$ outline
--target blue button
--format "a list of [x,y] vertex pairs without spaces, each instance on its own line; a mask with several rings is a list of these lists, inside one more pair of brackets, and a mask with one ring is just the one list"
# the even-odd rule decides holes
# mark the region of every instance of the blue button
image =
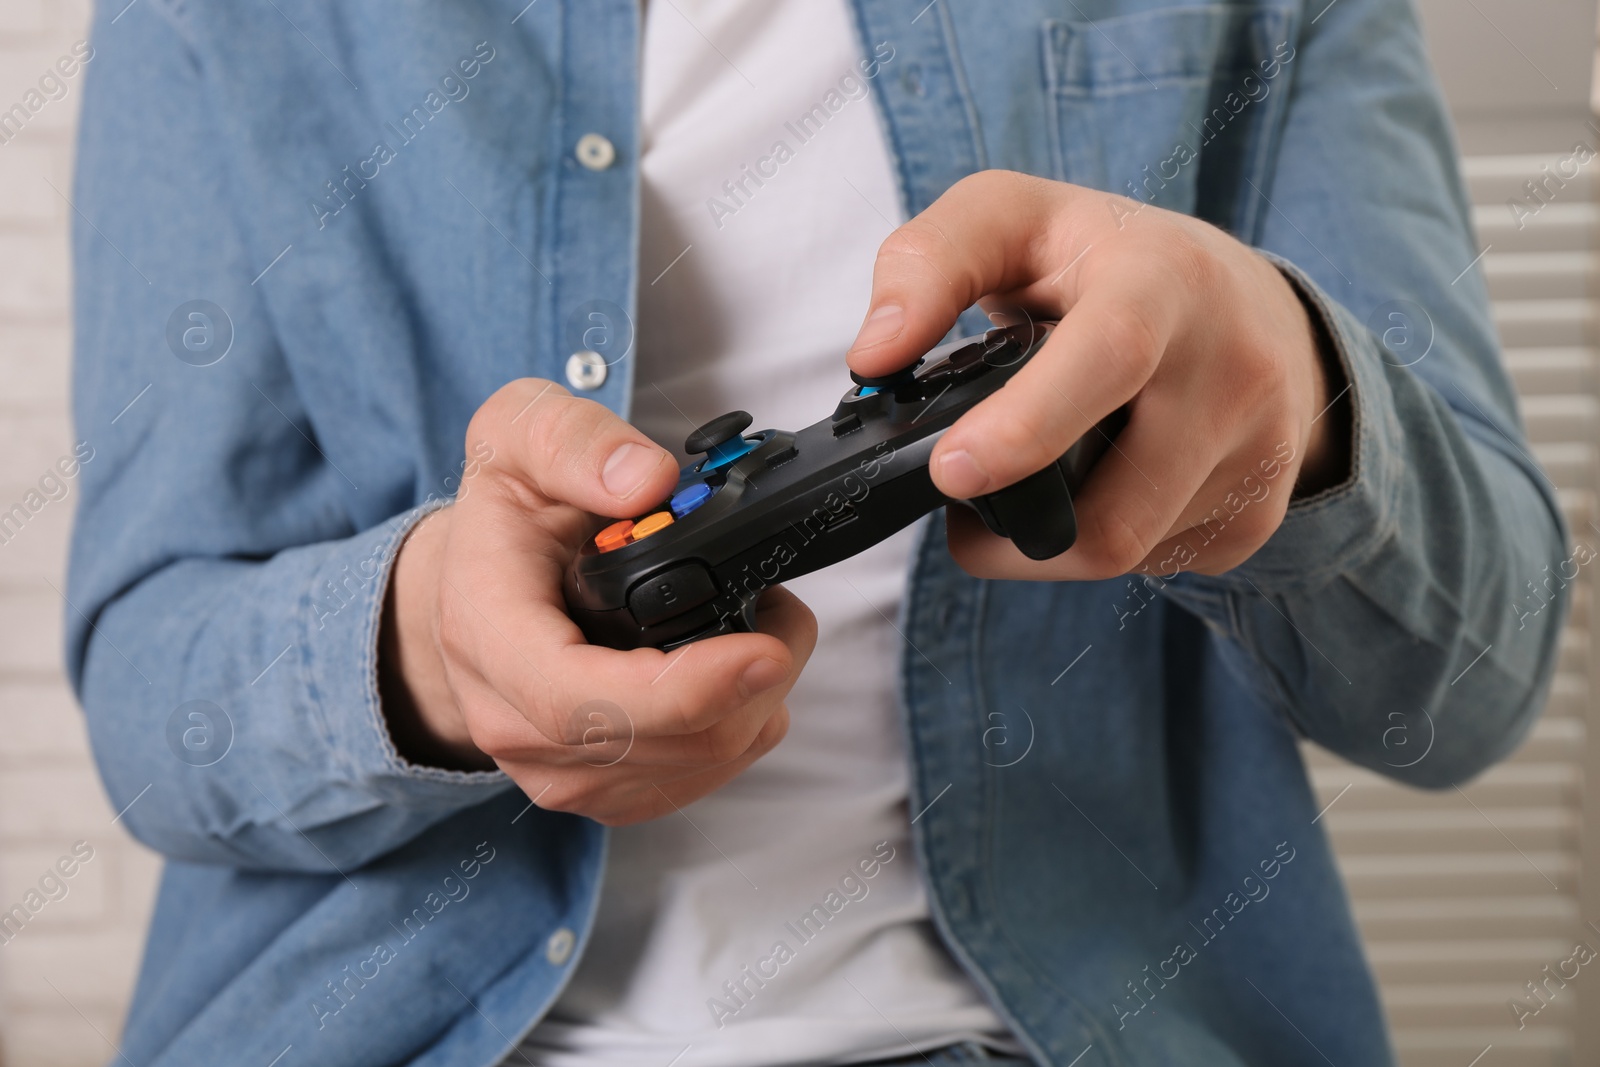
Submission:
[[857,397],[869,397],[876,394],[880,391],[880,387],[874,386],[858,386],[856,394]]
[[696,483],[673,495],[669,503],[670,510],[674,517],[680,519],[703,505],[714,493],[713,488],[705,483]]

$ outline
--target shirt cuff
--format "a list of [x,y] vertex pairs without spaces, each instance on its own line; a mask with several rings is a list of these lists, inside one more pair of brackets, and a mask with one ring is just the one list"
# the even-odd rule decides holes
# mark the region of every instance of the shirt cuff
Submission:
[[1386,542],[1397,534],[1404,476],[1404,438],[1386,376],[1395,365],[1385,361],[1386,352],[1363,323],[1329,297],[1311,279],[1287,260],[1268,252],[1256,250],[1281,270],[1327,333],[1343,373],[1352,416],[1349,477],[1341,484],[1291,504],[1279,529],[1243,564],[1220,576],[1185,575],[1198,584],[1259,592],[1320,586],[1366,561]]
[[384,603],[400,546],[421,521],[450,502],[438,499],[403,513],[345,542],[322,563],[300,600],[302,644],[308,651],[303,660],[303,695],[324,735],[319,739],[356,785],[383,803],[421,809],[454,810],[483,802],[510,786],[510,779],[499,771],[461,771],[414,764],[400,755],[390,736],[379,693],[378,653]]

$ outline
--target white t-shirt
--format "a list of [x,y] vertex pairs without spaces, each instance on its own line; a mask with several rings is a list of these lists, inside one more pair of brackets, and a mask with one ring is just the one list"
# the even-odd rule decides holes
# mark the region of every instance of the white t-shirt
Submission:
[[[915,531],[908,529],[855,558],[786,584],[819,618],[817,649],[788,699],[791,726],[784,743],[722,789],[668,817],[613,831],[602,897],[589,949],[555,1007],[521,1046],[529,1061],[553,1067],[735,1067],[875,1059],[1005,1033],[1005,1027],[935,937],[910,846],[905,753],[894,691],[900,641],[894,626]],[[678,455],[689,431],[716,415],[741,407],[755,415],[754,428],[798,429],[828,415],[850,383],[843,357],[866,311],[876,247],[902,219],[866,73],[880,74],[857,47],[842,0],[673,0],[648,4],[643,48],[643,206],[635,424]]]

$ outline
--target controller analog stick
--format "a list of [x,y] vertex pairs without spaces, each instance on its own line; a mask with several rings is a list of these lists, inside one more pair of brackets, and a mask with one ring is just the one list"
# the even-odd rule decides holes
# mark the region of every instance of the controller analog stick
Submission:
[[887,376],[873,377],[862,375],[852,370],[849,374],[853,382],[864,389],[881,389],[894,387],[911,381],[917,369],[923,362],[923,357]]
[[685,452],[691,454],[705,453],[707,457],[703,467],[708,470],[723,466],[751,450],[752,445],[742,437],[743,431],[749,427],[753,420],[748,412],[739,410],[724,414],[705,423],[688,436],[685,443]]
[[687,453],[694,454],[709,452],[718,446],[733,440],[752,424],[752,415],[741,410],[727,413],[709,421],[694,431],[686,440],[685,447]]

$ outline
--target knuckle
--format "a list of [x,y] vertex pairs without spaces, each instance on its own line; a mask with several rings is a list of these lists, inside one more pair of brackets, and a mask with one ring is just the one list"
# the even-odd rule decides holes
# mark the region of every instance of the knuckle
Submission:
[[713,765],[723,765],[737,759],[749,749],[752,739],[743,732],[732,728],[713,728],[702,733],[704,760]]
[[1016,192],[1023,183],[1024,176],[1016,172],[999,169],[988,169],[975,172],[964,177],[951,186],[945,195],[963,201],[971,199],[987,202],[991,197]]
[[1014,173],[996,169],[986,169],[964,176],[952,185],[947,195],[961,196],[980,195],[993,190],[998,186],[1004,184],[1009,176],[1014,176]]
[[1195,573],[1210,576],[1221,575],[1243,564],[1256,551],[1252,548],[1222,548],[1215,552],[1199,557],[1189,569]]
[[1250,338],[1234,349],[1229,377],[1236,403],[1255,409],[1265,401],[1276,401],[1288,395],[1291,386],[1289,368],[1276,347],[1265,338]]
[[1286,510],[1280,506],[1254,508],[1251,513],[1244,515],[1238,526],[1239,540],[1251,554],[1273,536],[1281,525]]
[[590,443],[593,432],[600,428],[602,407],[590,401],[563,395],[559,397],[546,396],[529,408],[524,416],[528,423],[524,438],[536,459],[558,460],[570,457],[576,452],[584,450]]
[[529,750],[527,731],[518,729],[506,717],[466,706],[462,711],[467,732],[473,744],[486,755],[493,759],[510,759],[526,755]]
[[477,409],[469,423],[468,439],[486,439],[492,442],[503,441],[508,430],[530,406],[537,406],[538,402],[551,396],[569,396],[565,389],[556,383],[536,378],[522,378],[508,383],[497,390]]
[[[580,813],[609,828],[618,828],[639,824],[674,811],[672,798],[666,797],[655,788],[647,786],[643,797],[631,796],[624,800],[611,799],[607,802],[598,801]],[[685,805],[698,798],[692,796],[676,800],[679,805]]]
[[995,197],[1011,198],[1022,197],[1032,200],[1042,197],[1059,184],[1030,174],[998,168],[993,168],[975,172],[957,181],[945,195],[965,200],[974,199],[984,203],[992,203]]
[[874,274],[892,276],[913,273],[920,281],[951,285],[975,298],[981,289],[982,264],[973,255],[963,255],[935,219],[926,213],[907,222],[888,237],[880,247]]
[[675,727],[667,732],[690,734],[709,732],[723,717],[722,702],[713,700],[703,693],[695,690],[680,690],[667,703],[662,713]]
[[569,779],[552,782],[539,794],[538,805],[541,809],[580,814],[585,814],[593,805],[592,789]]
[[898,227],[881,243],[877,256],[878,266],[899,269],[908,262],[919,267],[927,262],[929,248],[935,241],[942,240],[938,230],[930,220],[919,216]]
[[1163,347],[1163,338],[1150,311],[1138,302],[1126,301],[1113,308],[1110,313],[1097,319],[1109,375],[1125,386],[1135,388],[1141,385],[1150,377],[1159,361]]
[[442,657],[447,664],[470,664],[475,646],[471,636],[470,619],[466,610],[457,602],[457,598],[449,596],[439,596],[437,602],[437,617],[436,642]]
[[1187,291],[1200,293],[1209,292],[1216,281],[1217,261],[1211,250],[1183,224],[1174,224],[1168,231],[1161,259],[1176,276],[1178,284]]
[[1154,542],[1142,534],[1125,516],[1121,508],[1114,507],[1103,510],[1090,521],[1092,535],[1085,546],[1086,561],[1095,577],[1111,579],[1134,570],[1148,553]]
[[752,747],[760,756],[774,749],[786,737],[790,722],[789,712],[786,704],[780,706],[764,724]]

